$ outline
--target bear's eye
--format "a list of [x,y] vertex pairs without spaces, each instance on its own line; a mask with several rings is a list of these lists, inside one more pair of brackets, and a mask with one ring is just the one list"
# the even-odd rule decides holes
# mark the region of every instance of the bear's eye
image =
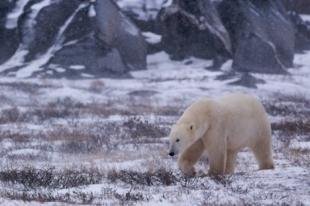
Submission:
[[180,140],[181,139],[176,139],[176,142],[179,142]]

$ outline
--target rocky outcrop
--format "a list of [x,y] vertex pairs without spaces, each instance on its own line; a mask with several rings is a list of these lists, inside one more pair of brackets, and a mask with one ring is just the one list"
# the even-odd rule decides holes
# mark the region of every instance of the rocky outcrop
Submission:
[[301,52],[305,50],[309,50],[310,48],[310,21],[304,21],[298,13],[294,12],[290,12],[289,15],[294,26],[295,30],[295,49],[297,52]]
[[174,58],[179,59],[189,56],[193,56],[207,58],[213,58],[218,55],[225,56],[230,56],[231,52],[231,44],[228,33],[223,25],[216,9],[210,0],[175,0],[173,4],[162,10],[159,15],[159,19],[161,27],[162,41],[163,49],[170,53]]
[[98,27],[98,31],[97,35],[108,47],[115,48],[119,51],[125,64],[131,70],[135,70],[146,69],[146,53],[147,55],[146,44],[144,38],[141,34],[139,29],[135,26],[133,22],[122,13],[120,11],[115,3],[109,0],[101,0],[96,2],[96,20]]
[[133,21],[142,31],[158,33],[159,31],[159,26],[156,18],[158,14],[162,8],[165,8],[171,4],[171,1],[163,0],[147,0],[149,1],[141,0],[136,1],[128,0],[116,0],[117,4],[121,7],[122,11],[128,15]]
[[295,48],[297,52],[300,52],[304,50],[309,50],[310,48],[310,20],[306,21],[302,19],[300,15],[310,15],[310,1],[308,0],[283,0],[283,2],[294,26],[295,30],[295,35],[296,39],[295,44]]
[[[304,5],[309,1],[300,0],[296,1],[284,0],[265,1],[257,0],[171,0],[141,1],[118,0],[116,5],[113,0],[90,1],[86,0],[15,0],[0,0],[0,74],[22,77],[38,76],[69,77],[80,77],[87,76],[124,77],[128,76],[130,71],[145,69],[147,52],[151,53],[166,50],[175,60],[193,56],[215,60],[212,69],[218,69],[227,58],[232,58],[234,73],[245,74],[243,79],[249,79],[247,74],[251,72],[272,73],[285,73],[287,68],[292,66],[295,49],[299,51],[310,48],[309,23],[304,23],[296,11],[300,11],[301,7],[297,9],[293,6],[294,1]],[[288,15],[283,4],[290,5],[291,11]],[[145,41],[147,38],[148,46]]]
[[[27,12],[22,15],[19,21],[18,27],[20,34],[21,44],[28,52],[25,57],[25,61],[27,62],[32,60],[44,53],[50,48],[56,44],[60,44],[60,39],[65,32],[65,28],[71,19],[76,17],[71,15],[79,8],[80,1],[76,0],[72,0],[70,1],[57,1],[48,5],[44,6],[44,0],[41,5],[45,7],[40,8],[40,5],[34,3],[30,1],[27,6],[31,12],[27,13]],[[85,4],[85,7],[82,9],[87,9]],[[46,2],[46,4],[50,2]]]
[[287,10],[294,11],[300,14],[310,14],[310,1],[308,0],[283,0],[284,3],[287,9]]
[[[119,8],[112,0],[89,1],[71,0],[73,1],[62,0],[58,1],[44,0],[35,1],[29,0],[20,0],[12,5],[8,4],[0,3],[0,8],[1,12],[0,19],[0,73],[3,75],[14,75],[18,77],[43,76],[49,76],[60,77],[64,76],[72,78],[97,76],[116,77],[128,76],[128,71],[146,69],[146,44],[138,28],[121,12]],[[15,32],[17,39],[9,38],[9,32]],[[15,42],[15,47],[9,46]],[[11,47],[11,53],[8,47]]]
[[287,68],[293,65],[295,38],[295,33],[294,28],[281,1],[277,0],[273,1],[249,0],[223,0],[219,5],[219,9],[222,20],[231,37],[233,54],[233,66],[234,70],[242,72],[276,73],[285,73]]

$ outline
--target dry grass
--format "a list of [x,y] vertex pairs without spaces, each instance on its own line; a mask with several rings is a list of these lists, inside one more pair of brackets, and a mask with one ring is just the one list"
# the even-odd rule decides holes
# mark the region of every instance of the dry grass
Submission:
[[41,84],[26,82],[0,82],[0,89],[1,87],[3,88],[12,89],[20,91],[31,94],[38,94],[38,93],[40,89],[53,88],[57,88],[56,86],[47,84]]
[[103,90],[105,86],[104,82],[100,80],[96,80],[92,81],[90,85],[88,90],[95,93],[101,93]]
[[41,203],[48,202],[54,202],[63,203],[63,205],[72,204],[78,204],[87,205],[92,203],[94,198],[94,197],[93,193],[81,192],[77,191],[73,193],[74,194],[68,192],[64,193],[56,194],[50,191],[43,193],[40,191],[7,191],[0,193],[1,196],[12,200],[21,200],[25,202],[29,202],[34,201]]
[[272,100],[270,100],[263,102],[264,105],[266,109],[267,113],[273,116],[288,116],[298,118],[304,117],[306,118],[310,116],[310,112],[309,107],[310,109],[310,103],[308,99],[303,95],[295,95],[291,96],[287,95],[280,94],[282,95],[275,95]]
[[13,107],[9,109],[5,109],[1,111],[0,116],[0,124],[12,123],[20,121],[20,120],[22,117],[21,118],[21,114],[18,108],[17,107]]
[[[65,157],[67,161],[76,156],[80,158],[78,164],[99,164],[106,170],[102,171],[97,168],[77,168],[67,169],[50,167],[37,169],[33,167],[3,168],[0,174],[0,183],[13,190],[4,189],[0,190],[0,196],[17,200],[45,202],[49,201],[66,203],[93,204],[104,202],[104,198],[118,201],[118,204],[128,205],[150,200],[148,194],[144,190],[150,190],[156,187],[177,188],[175,192],[201,190],[205,191],[207,205],[213,201],[212,196],[217,188],[224,188],[227,192],[243,195],[247,195],[249,187],[236,186],[232,185],[236,178],[245,178],[245,174],[236,174],[232,177],[207,177],[203,175],[192,178],[185,178],[166,163],[166,159],[160,154],[162,149],[167,146],[161,137],[167,136],[170,124],[165,118],[150,122],[140,117],[144,115],[154,115],[171,116],[177,118],[183,110],[183,107],[157,106],[154,102],[141,101],[140,93],[131,94],[133,98],[125,104],[120,100],[111,100],[104,102],[81,103],[69,98],[60,99],[46,104],[38,103],[22,109],[18,107],[2,110],[0,117],[0,124],[21,125],[31,123],[46,125],[50,128],[43,128],[35,133],[27,131],[0,131],[0,141],[4,139],[10,139],[14,144],[12,148],[4,149],[0,154],[5,156],[4,160],[13,161],[21,161],[25,160],[31,164],[44,163],[60,156]],[[290,140],[310,135],[310,121],[307,108],[309,103],[302,97],[281,97],[281,103],[267,103],[266,107],[269,114],[282,116],[284,120],[272,124],[272,129],[277,134],[275,155],[292,164],[306,168],[310,166],[310,158],[309,153],[289,149]],[[128,163],[136,167],[136,161],[149,159],[153,160],[153,154],[158,159],[148,172],[121,168]],[[102,191],[95,194],[87,190],[81,189],[93,184],[103,183],[104,188],[107,184],[113,188],[107,194]],[[102,93],[103,82],[93,82],[88,89],[95,93]],[[112,115],[120,115],[124,118],[119,121],[97,121]],[[43,155],[52,154],[51,157],[38,159],[39,155],[32,155],[31,149],[38,151]],[[27,157],[13,152],[24,149],[30,149]],[[119,169],[110,169],[110,164],[121,165]],[[57,193],[58,189],[68,189],[72,192],[65,192]],[[262,201],[263,196],[256,196],[253,200]],[[115,188],[125,188],[125,192],[121,192]],[[247,169],[246,160],[242,166]],[[149,153],[148,148],[156,148]],[[133,152],[128,156],[127,151]],[[143,167],[148,163],[142,162]],[[109,166],[105,168],[105,161]],[[286,116],[293,117],[285,119]],[[162,200],[166,199],[163,195]]]
[[117,106],[118,105],[123,105],[123,102],[119,102],[117,100],[113,101],[109,101],[105,103],[95,102],[87,104],[84,105],[85,109],[84,113],[106,117],[113,115],[131,116],[144,115],[150,115],[150,114],[166,116],[173,116],[178,115],[183,111],[180,108],[171,106],[159,106],[153,105],[150,103],[141,101],[133,100],[126,102],[126,108]]
[[306,151],[296,150],[295,149],[293,150],[291,149],[285,153],[286,156],[290,162],[295,165],[305,167],[310,167],[310,151]]
[[76,170],[72,170],[68,169],[63,171],[57,171],[53,168],[38,169],[31,167],[20,169],[9,169],[0,171],[0,180],[7,183],[12,184],[20,184],[27,188],[33,189],[42,187],[45,188],[62,189],[75,187],[83,185],[87,185],[99,183],[102,178],[102,174],[96,169],[87,169],[83,168]]
[[162,168],[155,171],[141,172],[129,171],[125,170],[117,171],[113,170],[108,173],[107,178],[108,179],[112,182],[122,181],[123,182],[127,184],[134,185],[147,185],[145,186],[161,185],[170,186],[168,185],[174,184],[180,179],[171,172],[172,171],[167,171],[166,169]]
[[280,121],[282,122],[272,123],[272,130],[281,131],[281,133],[287,135],[285,136],[290,136],[294,134],[302,135],[306,135],[310,133],[310,119],[300,119],[293,121],[288,121],[284,120]]
[[148,137],[153,138],[157,138],[167,136],[168,132],[168,128],[159,127],[158,124],[151,123],[146,120],[144,120],[139,117],[131,117],[133,118],[129,118],[126,122],[124,122],[122,126],[128,131],[127,133],[129,134],[131,138]]
[[283,120],[279,122],[275,123],[272,124],[272,129],[279,132],[278,135],[277,140],[279,140],[283,142],[284,143],[283,147],[280,148],[278,152],[282,153],[285,157],[288,160],[294,165],[304,167],[309,167],[310,165],[310,152],[297,149],[290,148],[291,143],[293,140],[302,141],[306,141],[306,142],[310,141],[310,118],[308,117],[309,118],[297,119],[295,121],[289,120]]
[[21,122],[41,122],[55,118],[78,117],[80,112],[83,108],[83,104],[77,103],[69,98],[60,99],[55,102],[48,103],[47,105],[33,105],[22,112],[18,107],[14,107],[7,109],[2,110],[0,114],[0,124],[14,123]]
[[28,134],[17,132],[8,131],[0,130],[0,141],[1,141],[5,139],[9,139],[15,142],[16,143],[25,142],[29,142],[30,140],[33,136],[29,134]]
[[26,107],[22,109],[13,105],[11,108],[3,109],[0,113],[0,124],[19,123],[40,123],[46,121],[50,121],[56,119],[78,119],[83,116],[98,117],[106,118],[112,115],[130,116],[147,115],[154,114],[152,115],[171,116],[178,116],[182,110],[181,108],[166,106],[161,107],[150,104],[147,102],[137,103],[141,101],[136,100],[132,101],[125,107],[117,106],[123,103],[113,101],[109,101],[104,103],[100,102],[83,103],[75,101],[68,97],[62,99],[58,99],[55,101],[44,104],[35,103]]
[[68,153],[95,153],[101,150],[109,151],[117,147],[117,141],[112,142],[111,140],[119,140],[121,133],[120,128],[117,124],[111,123],[103,123],[99,121],[93,123],[89,125],[85,125],[77,123],[74,123],[68,126],[55,128],[45,133],[44,139],[50,142],[59,141],[63,142],[59,147],[59,152]]

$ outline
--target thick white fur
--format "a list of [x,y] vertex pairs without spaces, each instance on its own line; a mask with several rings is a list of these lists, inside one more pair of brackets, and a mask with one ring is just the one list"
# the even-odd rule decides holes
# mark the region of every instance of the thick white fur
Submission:
[[[206,151],[210,165],[209,174],[218,175],[232,173],[234,172],[234,165],[237,154],[242,148],[248,147],[253,151],[258,162],[260,169],[270,169],[274,168],[272,156],[271,135],[271,128],[263,105],[255,98],[249,95],[239,93],[227,95],[217,99],[204,98],[194,103],[189,107],[185,111],[172,130],[170,136],[170,150],[181,153],[178,160],[178,164],[181,171],[187,175],[195,174],[194,165],[199,159],[202,153]],[[176,139],[181,139],[177,143]]]

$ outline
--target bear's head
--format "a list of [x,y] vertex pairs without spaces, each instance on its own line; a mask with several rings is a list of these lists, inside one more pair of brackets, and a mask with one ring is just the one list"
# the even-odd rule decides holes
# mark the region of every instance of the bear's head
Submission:
[[196,137],[195,132],[195,128],[194,124],[189,123],[189,124],[184,123],[181,123],[173,125],[169,136],[170,142],[169,151],[169,155],[172,156],[176,155],[184,150],[195,141]]

